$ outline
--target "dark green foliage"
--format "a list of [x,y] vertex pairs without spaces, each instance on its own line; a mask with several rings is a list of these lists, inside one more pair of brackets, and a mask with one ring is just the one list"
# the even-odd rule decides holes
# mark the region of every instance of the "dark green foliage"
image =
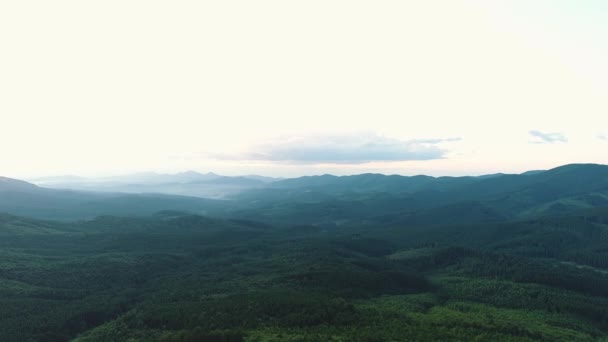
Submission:
[[223,220],[170,212],[147,218],[102,217],[82,223],[57,223],[31,220],[5,215],[1,217],[2,259],[0,270],[0,340],[5,341],[66,341],[82,333],[79,341],[319,341],[392,341],[407,336],[412,340],[489,339],[520,341],[544,340],[583,341],[602,336],[607,329],[608,272],[589,264],[583,266],[570,260],[600,260],[605,250],[601,248],[604,231],[602,211],[571,217],[499,224],[428,228],[425,236],[415,229],[399,229],[398,234],[387,228],[363,231],[358,227],[332,232],[301,227],[294,230],[245,220]]
[[343,299],[331,297],[312,292],[297,292],[285,290],[259,291],[232,295],[224,298],[208,300],[201,302],[173,302],[160,305],[153,303],[142,306],[142,312],[135,318],[148,328],[176,330],[199,327],[207,331],[219,329],[238,329],[254,328],[270,322],[283,327],[304,327],[322,325],[337,325],[352,324],[358,320],[358,313],[353,306]]
[[221,331],[205,332],[202,328],[198,327],[192,330],[176,332],[177,333],[169,333],[161,337],[156,341],[161,342],[243,342],[244,338],[243,334],[239,332],[225,331]]

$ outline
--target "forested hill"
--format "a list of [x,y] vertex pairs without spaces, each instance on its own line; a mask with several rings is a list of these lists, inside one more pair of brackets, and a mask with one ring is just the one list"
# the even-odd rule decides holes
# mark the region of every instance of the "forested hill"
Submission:
[[430,226],[387,226],[377,223],[372,227],[353,226],[332,230],[304,225],[272,225],[238,219],[220,219],[169,211],[146,217],[105,217],[79,222],[44,221],[0,214],[0,341],[142,341],[451,341],[596,341],[608,337],[608,253],[608,209],[599,208],[572,216],[486,224]]
[[282,220],[286,222],[293,220],[306,223],[330,225],[367,220],[411,224],[418,222],[424,224],[497,221],[508,219],[522,219],[566,213],[597,207],[608,206],[608,166],[591,164],[575,164],[544,171],[529,172],[519,175],[503,174],[479,177],[444,177],[436,178],[424,176],[410,177],[377,175],[373,174],[341,177],[331,176],[305,177],[280,181],[270,184],[269,188],[245,192],[235,198],[244,204],[232,212],[251,218],[263,220]]
[[502,174],[474,177],[453,177],[407,176],[372,174],[366,174],[340,177],[329,175],[303,177],[279,181],[271,183],[268,187],[282,189],[304,189],[314,191],[330,193],[345,192],[373,192],[412,193],[430,191],[438,191],[446,193],[458,193],[460,197],[475,198],[482,198],[488,195],[521,191],[540,185],[545,185],[549,187],[558,187],[562,194],[570,194],[595,190],[605,190],[608,186],[608,166],[595,164],[570,164],[546,171],[532,171],[521,174]]

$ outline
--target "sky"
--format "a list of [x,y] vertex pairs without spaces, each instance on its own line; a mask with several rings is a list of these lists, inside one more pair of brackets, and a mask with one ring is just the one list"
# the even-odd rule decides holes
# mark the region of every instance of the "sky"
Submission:
[[608,2],[599,0],[537,0],[313,1],[157,1],[153,0],[47,1],[0,1],[0,175],[19,178],[66,174],[96,176],[146,171],[171,172],[190,170],[227,174],[258,174],[287,177],[329,173],[341,175],[374,172],[390,174],[467,175],[546,169],[569,163],[608,163]]

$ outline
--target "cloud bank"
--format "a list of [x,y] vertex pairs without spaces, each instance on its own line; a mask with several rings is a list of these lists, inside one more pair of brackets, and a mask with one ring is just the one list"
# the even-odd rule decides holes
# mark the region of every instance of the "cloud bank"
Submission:
[[301,136],[279,139],[259,144],[242,153],[233,155],[214,155],[215,158],[225,160],[243,160],[277,162],[304,164],[361,164],[370,162],[389,161],[431,160],[444,158],[447,152],[439,144],[461,140],[459,138],[403,140],[381,136],[373,133],[351,134]]
[[530,142],[537,144],[554,143],[564,143],[568,141],[567,137],[562,133],[558,133],[556,132],[550,133],[533,130],[528,133],[535,139]]

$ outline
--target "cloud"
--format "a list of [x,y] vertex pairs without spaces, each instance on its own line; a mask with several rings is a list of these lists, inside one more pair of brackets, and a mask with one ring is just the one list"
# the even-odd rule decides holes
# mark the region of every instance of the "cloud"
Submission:
[[535,130],[533,130],[528,133],[535,139],[530,142],[535,144],[556,143],[564,143],[568,141],[567,137],[562,133],[556,133],[558,132],[551,133],[547,133]]
[[597,135],[597,138],[601,140],[608,141],[608,133],[602,133]]
[[274,140],[259,144],[240,154],[230,155],[213,155],[216,159],[231,160],[251,160],[275,162],[283,162],[305,164],[360,164],[377,161],[398,161],[443,159],[447,151],[438,145],[442,143],[457,141],[461,138],[435,139],[401,140],[382,136],[372,133],[352,133],[348,134],[300,136]]

